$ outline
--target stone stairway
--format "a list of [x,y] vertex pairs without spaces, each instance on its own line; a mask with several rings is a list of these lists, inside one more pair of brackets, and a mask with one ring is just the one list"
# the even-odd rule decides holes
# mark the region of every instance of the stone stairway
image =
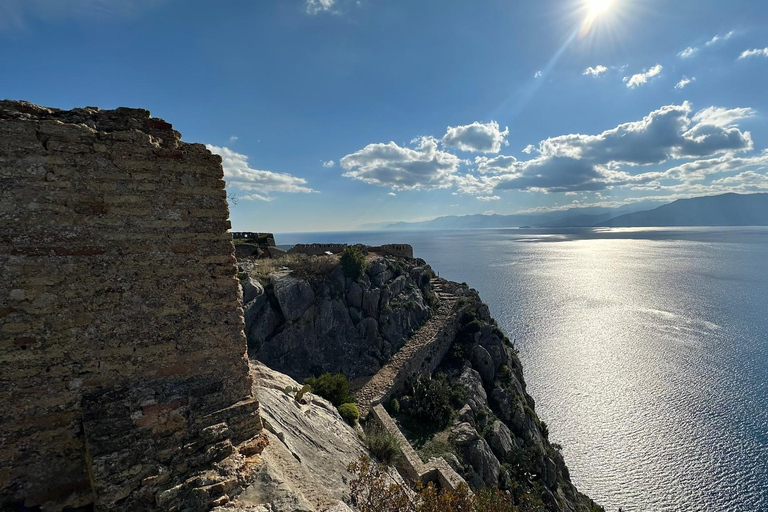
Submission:
[[440,300],[438,309],[408,340],[398,352],[392,356],[391,360],[355,392],[356,402],[362,418],[366,417],[374,406],[390,398],[409,377],[417,375],[423,370],[429,370],[424,367],[432,362],[437,365],[455,336],[457,327],[457,312],[454,307],[459,297],[448,290],[446,280],[433,277],[430,284]]

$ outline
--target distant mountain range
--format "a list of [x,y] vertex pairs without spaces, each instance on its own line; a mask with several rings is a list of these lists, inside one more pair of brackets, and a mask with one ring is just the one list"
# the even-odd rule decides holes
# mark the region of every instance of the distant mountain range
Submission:
[[763,193],[746,195],[730,193],[721,195],[678,200],[651,210],[637,212],[621,215],[599,224],[608,227],[672,226],[749,226],[768,225],[768,194]]
[[399,222],[382,226],[387,230],[442,230],[521,227],[643,227],[666,226],[725,226],[768,225],[768,194],[728,194],[679,200],[649,210],[650,202],[637,203],[616,208],[593,207],[536,213],[505,215],[488,215],[480,214],[460,216],[445,216],[422,222]]

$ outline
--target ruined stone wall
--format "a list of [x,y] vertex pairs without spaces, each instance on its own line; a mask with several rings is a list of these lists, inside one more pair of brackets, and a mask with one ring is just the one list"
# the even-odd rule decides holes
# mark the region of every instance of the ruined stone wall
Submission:
[[336,254],[343,252],[347,245],[348,244],[317,243],[315,244],[297,244],[287,252],[290,254],[301,254],[313,256],[318,256],[326,254],[327,251]]
[[252,399],[234,255],[220,158],[209,153],[202,144],[185,144],[169,124],[140,109],[58,111],[18,102],[0,102],[0,334],[2,370],[0,378],[0,510],[21,505],[53,510],[95,502],[97,510],[203,510],[235,487],[234,482],[208,472],[237,451],[234,447],[259,433],[258,403]]
[[413,249],[411,245],[407,244],[386,244],[379,247],[369,247],[369,251],[376,252],[385,256],[391,256],[401,258],[413,258]]
[[247,239],[251,243],[264,245],[273,247],[276,245],[273,233],[244,232],[231,232],[233,239]]

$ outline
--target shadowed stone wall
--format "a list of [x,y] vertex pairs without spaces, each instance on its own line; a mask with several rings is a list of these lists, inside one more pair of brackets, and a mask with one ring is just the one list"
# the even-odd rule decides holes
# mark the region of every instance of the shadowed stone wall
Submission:
[[171,125],[139,109],[100,110],[89,108],[63,111],[3,100],[0,104],[0,331],[0,417],[0,510],[21,505],[53,510],[93,503],[101,510],[204,510],[238,486],[219,466],[237,454],[236,446],[259,434],[258,404],[252,397],[235,264],[220,157],[211,154],[203,145],[183,143]]

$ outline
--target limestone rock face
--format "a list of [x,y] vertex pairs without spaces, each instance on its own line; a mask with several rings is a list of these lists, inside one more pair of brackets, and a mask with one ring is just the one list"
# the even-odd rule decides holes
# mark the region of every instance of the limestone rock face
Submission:
[[346,469],[349,464],[358,460],[361,455],[368,455],[366,448],[354,429],[345,422],[331,403],[316,395],[309,394],[304,397],[308,403],[301,404],[295,400],[293,394],[284,393],[286,386],[299,387],[296,381],[259,363],[253,362],[251,366],[254,379],[254,393],[260,400],[262,419],[270,440],[269,446],[261,453],[254,482],[239,496],[233,506],[238,510],[256,510],[260,506],[273,512],[348,510],[345,502],[349,502],[349,482],[353,477]]
[[274,286],[274,293],[284,317],[291,322],[295,321],[301,317],[313,303],[315,296],[312,288],[309,283],[303,280],[297,279],[289,275],[274,275],[272,282]]
[[485,385],[492,385],[495,377],[495,365],[493,359],[486,349],[479,345],[476,345],[473,349],[471,355],[471,360],[473,368],[479,373]]
[[461,450],[464,459],[470,466],[472,470],[470,481],[474,480],[476,487],[478,479],[482,485],[489,486],[498,485],[500,470],[500,466],[499,461],[495,458],[491,449],[486,441],[480,437],[476,430],[467,423],[461,423],[453,431],[455,445]]
[[459,378],[459,382],[467,391],[468,402],[467,403],[474,413],[477,414],[481,411],[487,408],[487,396],[480,374],[469,366],[465,366]]
[[274,273],[269,278],[270,286],[261,283],[266,292],[245,305],[245,316],[250,356],[301,381],[307,377],[328,372],[341,372],[352,378],[374,374],[406,342],[410,335],[430,318],[431,311],[424,297],[431,291],[424,262],[383,257],[372,259],[368,272],[355,282],[344,277],[340,267],[334,268],[324,279],[309,281],[284,273]]
[[513,441],[513,438],[508,427],[502,421],[496,421],[493,425],[488,439],[491,447],[494,453],[499,460],[503,462],[512,462],[514,451],[516,447]]
[[246,305],[252,301],[263,296],[264,294],[264,289],[262,285],[257,281],[251,278],[241,281],[241,285],[243,292],[243,304]]

